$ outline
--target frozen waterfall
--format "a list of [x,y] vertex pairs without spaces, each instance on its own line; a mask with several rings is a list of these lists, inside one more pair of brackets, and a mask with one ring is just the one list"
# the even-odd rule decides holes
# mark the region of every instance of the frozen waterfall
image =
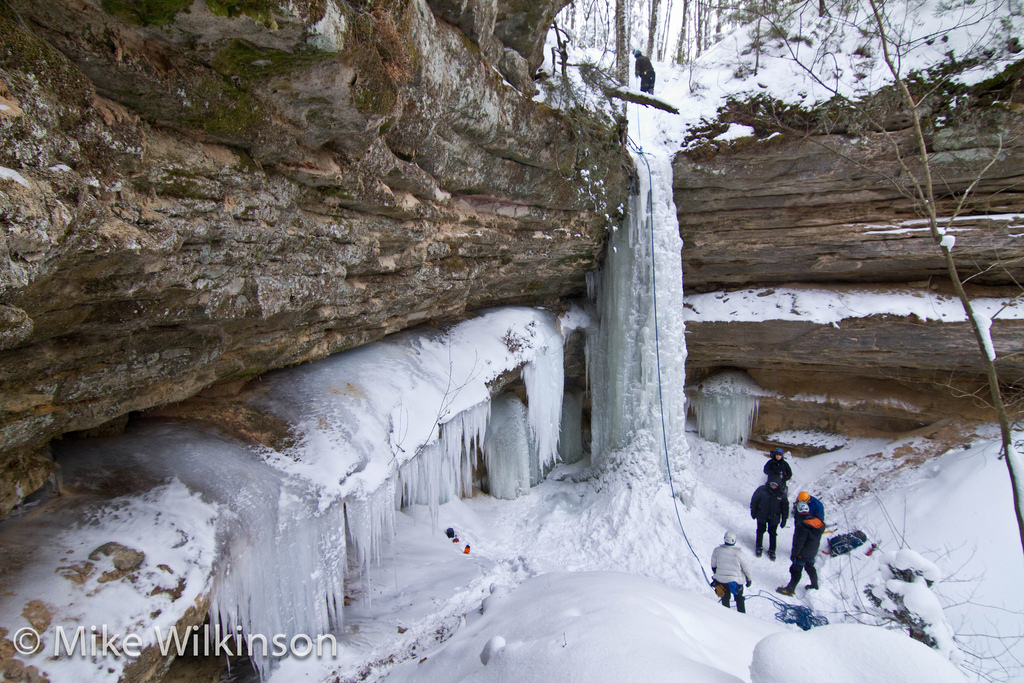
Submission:
[[[602,324],[591,341],[597,351],[591,351],[590,365],[593,396],[593,451],[595,459],[608,459],[614,451],[628,448],[632,444],[662,453],[662,404],[664,409],[664,440],[674,469],[684,469],[688,450],[685,439],[685,347],[683,314],[681,244],[672,193],[670,161],[665,157],[633,155],[638,172],[638,191],[630,197],[627,222],[610,234],[605,264],[594,287]],[[657,336],[655,328],[655,297],[657,297]]]
[[759,405],[759,398],[763,392],[753,379],[743,371],[730,370],[717,373],[701,382],[694,393],[693,408],[699,434],[707,440],[726,445],[746,443],[756,418]]

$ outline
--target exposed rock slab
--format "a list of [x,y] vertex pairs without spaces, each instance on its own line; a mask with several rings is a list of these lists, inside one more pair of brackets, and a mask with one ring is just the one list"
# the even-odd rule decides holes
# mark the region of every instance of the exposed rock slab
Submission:
[[[97,2],[19,2],[0,10],[0,95],[11,103],[0,123],[0,166],[16,170],[23,182],[0,178],[0,385],[0,514],[46,479],[49,461],[35,454],[48,439],[63,432],[88,429],[135,411],[181,400],[218,381],[247,377],[361,344],[411,325],[458,316],[473,308],[506,303],[548,303],[585,291],[584,274],[598,259],[607,222],[627,189],[628,161],[614,133],[595,121],[572,120],[521,95],[464,36],[419,0],[397,1],[378,13],[361,13],[337,1],[296,3],[264,13],[225,16],[204,0],[160,18],[107,14]],[[494,25],[527,11],[500,7]],[[535,27],[555,3],[524,24]]]
[[[695,372],[719,366],[731,366],[755,369],[783,370],[800,367],[810,372],[824,371],[884,379],[933,380],[941,382],[952,375],[976,377],[982,374],[980,357],[969,323],[930,323],[913,318],[881,315],[844,320],[836,326],[811,322],[776,320],[761,322],[688,322],[686,335],[689,366]],[[1024,320],[996,320],[992,328],[997,354],[997,366],[1004,381],[1013,382],[1024,379]]]
[[[893,134],[878,134],[857,139],[831,138],[753,142],[709,159],[694,160],[681,153],[674,160],[674,193],[684,245],[684,272],[688,292],[791,282],[839,283],[910,282],[947,277],[941,256],[911,198],[912,190],[894,154]],[[1004,131],[1007,145],[1002,148],[974,147],[937,152],[931,156],[942,216],[952,215],[955,197],[964,191],[988,162],[993,162],[973,192],[962,218],[952,226],[957,239],[954,256],[963,277],[975,275],[974,282],[993,285],[1010,284],[1024,275],[1024,218],[1004,215],[1024,213],[1024,195],[1015,189],[1024,181],[1024,149],[1013,131],[1023,128],[1020,120],[1008,115],[988,124]],[[959,139],[965,143],[980,143],[968,128]],[[915,159],[908,154],[912,172],[921,175]],[[904,147],[908,141],[903,136],[895,141]]]

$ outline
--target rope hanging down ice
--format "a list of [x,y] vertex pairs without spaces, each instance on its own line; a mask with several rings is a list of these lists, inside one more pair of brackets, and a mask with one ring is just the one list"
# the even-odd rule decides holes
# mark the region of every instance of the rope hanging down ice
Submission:
[[[627,136],[627,144],[644,162],[649,177],[647,201],[648,222],[650,226],[652,273],[652,299],[654,319],[655,344],[659,401],[663,445],[669,482],[678,524],[687,545],[697,561],[705,580],[712,586],[704,567],[687,536],[678,507],[679,502],[675,492],[671,465],[667,445],[667,434],[665,424],[658,331],[656,269],[652,186],[652,174],[649,163],[641,146]],[[786,603],[760,591],[751,597],[762,597],[774,603],[778,609],[776,619],[784,623],[795,624],[805,631],[815,626],[828,625],[826,616],[815,615],[811,608]]]
[[667,445],[667,432],[665,423],[660,356],[660,346],[658,328],[657,289],[652,186],[652,174],[649,163],[642,148],[627,136],[627,145],[643,160],[647,170],[649,180],[648,184],[647,203],[648,221],[650,228],[652,280],[652,298],[654,322],[656,359],[659,405],[663,446],[665,457],[669,483],[678,524],[688,547],[697,561],[706,582],[712,584],[700,559],[689,540],[684,527],[678,507],[679,501],[675,491],[671,465]]

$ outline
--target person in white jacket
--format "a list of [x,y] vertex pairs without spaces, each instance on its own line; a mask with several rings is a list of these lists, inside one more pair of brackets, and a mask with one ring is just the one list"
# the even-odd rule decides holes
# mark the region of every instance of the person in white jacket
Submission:
[[724,606],[730,608],[730,595],[735,595],[737,611],[745,614],[745,601],[743,593],[744,586],[751,587],[752,579],[746,556],[742,549],[736,546],[736,535],[731,531],[727,531],[724,536],[724,543],[713,550],[711,561],[711,567],[713,571],[712,585]]

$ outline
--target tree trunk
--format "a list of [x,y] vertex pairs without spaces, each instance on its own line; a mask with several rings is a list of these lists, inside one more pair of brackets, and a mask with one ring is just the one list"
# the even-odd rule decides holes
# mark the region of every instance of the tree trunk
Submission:
[[704,0],[696,0],[695,6],[694,29],[694,59],[699,58],[703,51],[703,38],[705,17],[704,16],[704,8],[705,4]]
[[658,13],[660,4],[660,0],[651,0],[650,11],[650,18],[648,30],[648,36],[646,54],[653,59],[655,54],[655,40],[657,35],[658,23]]
[[677,46],[676,63],[681,65],[687,62],[689,55],[687,39],[688,18],[690,9],[689,0],[683,0],[683,4],[682,21]]
[[664,18],[660,25],[661,26],[658,38],[658,44],[657,49],[659,61],[665,61],[667,48],[669,39],[669,29],[671,21],[673,6],[672,0],[667,0],[665,5]]
[[990,355],[988,349],[991,342],[990,331],[983,331],[973,309],[972,302],[964,289],[949,247],[942,244],[943,233],[939,230],[929,156],[921,125],[919,109],[889,52],[890,46],[877,0],[869,0],[879,34],[885,62],[904,101],[911,113],[914,135],[924,174],[924,186],[917,185],[919,198],[927,214],[931,234],[943,255],[948,273],[974,334],[983,363],[991,400],[999,423],[1003,453],[1006,460],[1022,549],[1024,549],[1024,512],[1021,507],[1024,497],[1019,486],[1016,469],[1020,459],[1013,442],[1011,425],[1002,396],[997,370],[994,363],[994,353]]
[[622,85],[629,86],[629,58],[626,27],[626,4],[627,0],[616,0],[615,13],[616,69],[616,77]]

